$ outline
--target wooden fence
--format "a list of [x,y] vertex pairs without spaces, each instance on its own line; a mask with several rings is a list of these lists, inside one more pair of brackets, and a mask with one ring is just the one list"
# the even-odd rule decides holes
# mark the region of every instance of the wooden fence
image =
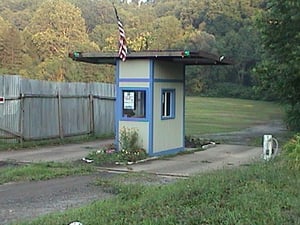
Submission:
[[4,75],[0,77],[0,139],[31,140],[35,140],[55,138],[62,138],[72,136],[88,134],[95,134],[97,135],[110,134],[114,132],[114,123],[115,85],[102,83],[69,83],[51,82],[25,79],[19,76]]

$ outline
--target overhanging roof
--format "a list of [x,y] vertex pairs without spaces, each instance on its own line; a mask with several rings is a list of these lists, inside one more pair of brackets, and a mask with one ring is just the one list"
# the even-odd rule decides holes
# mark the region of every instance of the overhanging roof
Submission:
[[[232,65],[233,61],[223,56],[219,56],[209,53],[202,51],[194,51],[196,52],[184,50],[180,51],[166,51],[145,51],[131,52],[126,55],[126,60],[141,59],[150,59],[180,63],[186,65]],[[117,52],[74,52],[69,54],[69,57],[76,61],[97,64],[111,64],[115,65],[118,59],[119,61],[120,59]]]

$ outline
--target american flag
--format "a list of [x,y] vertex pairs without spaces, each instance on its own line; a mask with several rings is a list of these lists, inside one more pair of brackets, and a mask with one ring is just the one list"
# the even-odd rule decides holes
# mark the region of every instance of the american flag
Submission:
[[116,16],[118,24],[119,34],[120,34],[119,39],[119,49],[118,53],[121,60],[124,61],[126,60],[127,52],[126,42],[126,38],[124,28],[122,23],[118,15],[117,10],[115,7],[116,6],[113,6],[115,11]]

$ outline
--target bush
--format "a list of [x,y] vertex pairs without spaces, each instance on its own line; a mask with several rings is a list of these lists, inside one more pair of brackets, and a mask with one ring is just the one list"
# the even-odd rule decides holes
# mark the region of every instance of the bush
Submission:
[[146,151],[140,146],[139,141],[138,133],[136,129],[123,127],[120,132],[120,141],[119,139],[120,145],[120,157],[121,161],[131,162],[135,162],[139,160],[144,159],[147,157]]
[[288,166],[293,169],[300,170],[300,133],[298,134],[297,134],[284,145],[283,149],[285,154],[287,158]]
[[114,146],[109,145],[104,147],[99,150],[91,152],[86,158],[94,161],[92,162],[98,166],[106,166],[115,165],[115,163],[119,161],[119,155],[116,151]]
[[122,163],[120,164],[131,162],[135,162],[147,158],[147,154],[145,150],[140,146],[139,141],[138,133],[136,129],[123,127],[120,132],[120,140],[119,138],[120,148],[118,152],[117,149],[114,145],[109,145],[102,148],[96,151],[91,152],[87,157],[87,159],[92,160],[96,165],[101,166],[108,166],[113,165],[117,163]]
[[286,116],[285,120],[287,125],[289,129],[296,131],[300,131],[300,103],[298,103],[293,106],[293,107],[291,106],[287,107],[286,112]]
[[185,147],[188,148],[201,148],[205,145],[211,144],[213,142],[210,140],[192,136],[185,136]]

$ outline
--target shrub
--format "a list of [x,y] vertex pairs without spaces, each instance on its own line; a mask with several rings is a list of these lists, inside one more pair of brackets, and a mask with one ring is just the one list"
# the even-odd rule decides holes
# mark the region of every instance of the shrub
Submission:
[[118,160],[119,162],[119,156],[115,149],[115,146],[113,145],[108,145],[96,151],[91,152],[87,157],[87,159],[93,160],[94,163],[99,166],[103,166],[114,165]]
[[144,159],[147,157],[146,151],[140,146],[138,134],[138,130],[133,128],[129,128],[123,127],[120,132],[120,137],[119,141],[120,145],[120,160],[123,161],[131,162],[135,162],[139,160]]
[[185,147],[188,148],[201,148],[205,145],[211,144],[213,142],[210,140],[192,136],[185,136]]
[[120,149],[118,152],[114,145],[109,145],[102,148],[96,151],[91,152],[86,158],[93,161],[96,165],[101,166],[108,166],[113,165],[117,163],[122,163],[135,162],[139,160],[147,158],[147,154],[145,150],[140,146],[139,141],[138,132],[136,129],[123,127],[120,132],[120,137],[119,141],[120,145]]
[[286,156],[289,167],[298,170],[300,170],[300,133],[298,133],[284,145],[283,149]]
[[286,116],[285,120],[289,129],[296,131],[300,131],[300,103],[298,103],[293,106],[293,107],[291,106],[287,107],[286,110]]

